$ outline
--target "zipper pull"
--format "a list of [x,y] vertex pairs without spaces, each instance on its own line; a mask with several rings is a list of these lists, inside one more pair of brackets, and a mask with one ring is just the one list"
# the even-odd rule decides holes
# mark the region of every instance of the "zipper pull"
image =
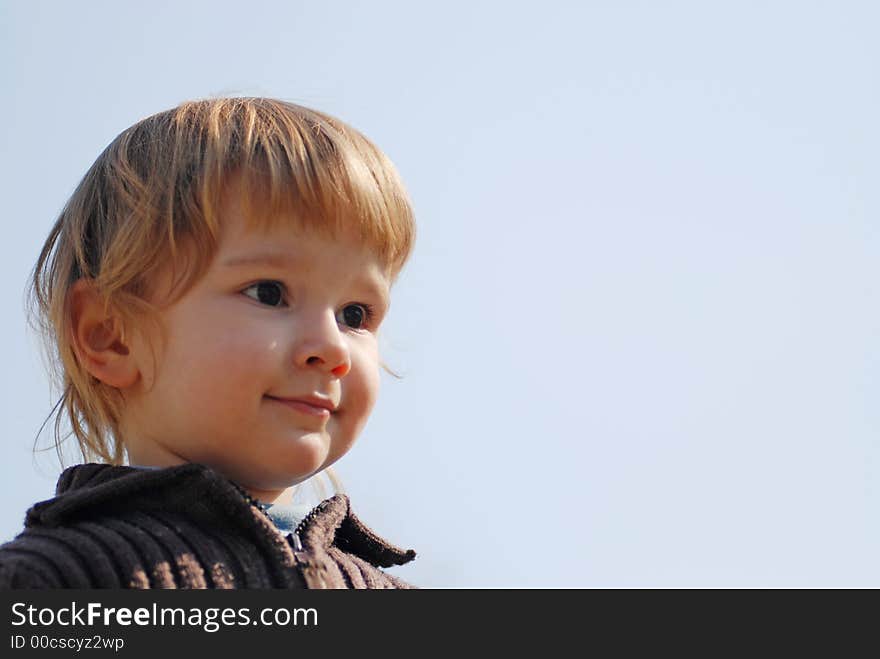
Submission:
[[303,551],[303,547],[301,543],[301,540],[297,532],[293,531],[288,537],[292,544],[295,551],[299,552]]

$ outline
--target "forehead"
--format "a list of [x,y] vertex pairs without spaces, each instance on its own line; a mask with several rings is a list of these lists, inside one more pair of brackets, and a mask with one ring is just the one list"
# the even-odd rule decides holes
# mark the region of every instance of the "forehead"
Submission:
[[216,247],[226,249],[238,244],[268,242],[300,247],[300,253],[319,246],[325,249],[330,244],[375,260],[387,278],[394,279],[401,264],[397,263],[400,249],[399,239],[392,223],[385,221],[370,212],[362,212],[355,206],[337,199],[334,203],[318,204],[306,204],[293,193],[278,198],[267,194],[258,176],[253,181],[237,175],[231,178],[220,200],[216,215]]
[[290,221],[259,224],[248,222],[242,217],[233,215],[227,218],[228,222],[221,235],[212,267],[223,272],[235,271],[271,274],[275,272],[300,275],[313,275],[356,285],[374,293],[387,305],[392,275],[379,254],[354,231],[332,232],[320,230],[316,227]]
[[334,230],[323,227],[317,222],[306,223],[289,216],[257,221],[247,219],[239,206],[228,205],[220,215],[219,233],[214,240],[200,248],[198,241],[185,241],[179,258],[170,259],[154,270],[147,287],[146,298],[162,307],[174,303],[189,291],[194,284],[211,273],[231,273],[237,271],[255,276],[269,276],[275,273],[306,275],[310,273],[332,273],[332,278],[357,285],[376,294],[385,305],[389,304],[393,273],[387,261],[371,243],[362,239],[355,230]]
[[346,252],[360,263],[373,262],[383,271],[388,270],[380,245],[376,245],[359,231],[357,224],[327,223],[318,218],[304,218],[296,212],[282,212],[269,217],[247,215],[240,207],[227,208],[222,214],[216,252],[227,254],[236,253],[243,258],[246,252],[259,250],[266,255],[269,262],[275,265],[288,265],[338,253]]

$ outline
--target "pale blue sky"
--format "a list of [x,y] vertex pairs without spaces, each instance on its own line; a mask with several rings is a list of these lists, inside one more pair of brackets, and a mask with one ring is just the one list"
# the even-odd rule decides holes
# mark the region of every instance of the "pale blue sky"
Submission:
[[91,2],[0,1],[0,129],[6,246],[0,278],[7,359],[2,394],[6,449],[0,467],[0,540],[14,536],[30,503],[51,495],[57,470],[50,455],[31,460],[32,439],[53,403],[34,339],[27,333],[22,301],[25,281],[54,218],[88,166],[112,138],[134,121],[187,99],[223,94],[273,95],[333,113],[366,133],[394,159],[411,193],[420,224],[417,248],[398,285],[384,337],[385,358],[405,379],[385,378],[379,405],[359,443],[337,466],[359,515],[388,539],[419,551],[419,559],[395,573],[424,586],[880,586],[878,407],[880,144],[879,11],[872,2],[445,2]]

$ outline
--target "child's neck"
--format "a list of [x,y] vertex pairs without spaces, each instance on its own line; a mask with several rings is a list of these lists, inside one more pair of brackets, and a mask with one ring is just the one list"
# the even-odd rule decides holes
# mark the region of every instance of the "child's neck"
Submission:
[[[128,456],[129,465],[136,467],[159,468],[174,466],[186,463],[184,459],[170,453],[163,455],[156,453],[149,455],[131,451]],[[263,503],[269,503],[277,505],[288,505],[292,503],[294,486],[285,488],[268,490],[259,489],[241,483],[237,485],[245,490],[251,497]]]
[[250,496],[263,503],[269,503],[277,505],[288,505],[292,503],[293,495],[293,487],[280,490],[261,490],[245,486],[241,486]]

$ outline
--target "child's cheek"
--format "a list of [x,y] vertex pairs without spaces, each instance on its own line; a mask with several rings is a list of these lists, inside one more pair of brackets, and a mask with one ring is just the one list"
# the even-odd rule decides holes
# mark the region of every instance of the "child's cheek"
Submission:
[[[363,428],[373,410],[378,398],[380,383],[380,378],[378,358],[378,351],[375,346],[367,345],[357,353],[353,354],[353,367],[351,375],[357,377],[350,382],[353,399],[352,409],[356,418],[352,419],[358,433]],[[344,388],[346,383],[343,381]]]

